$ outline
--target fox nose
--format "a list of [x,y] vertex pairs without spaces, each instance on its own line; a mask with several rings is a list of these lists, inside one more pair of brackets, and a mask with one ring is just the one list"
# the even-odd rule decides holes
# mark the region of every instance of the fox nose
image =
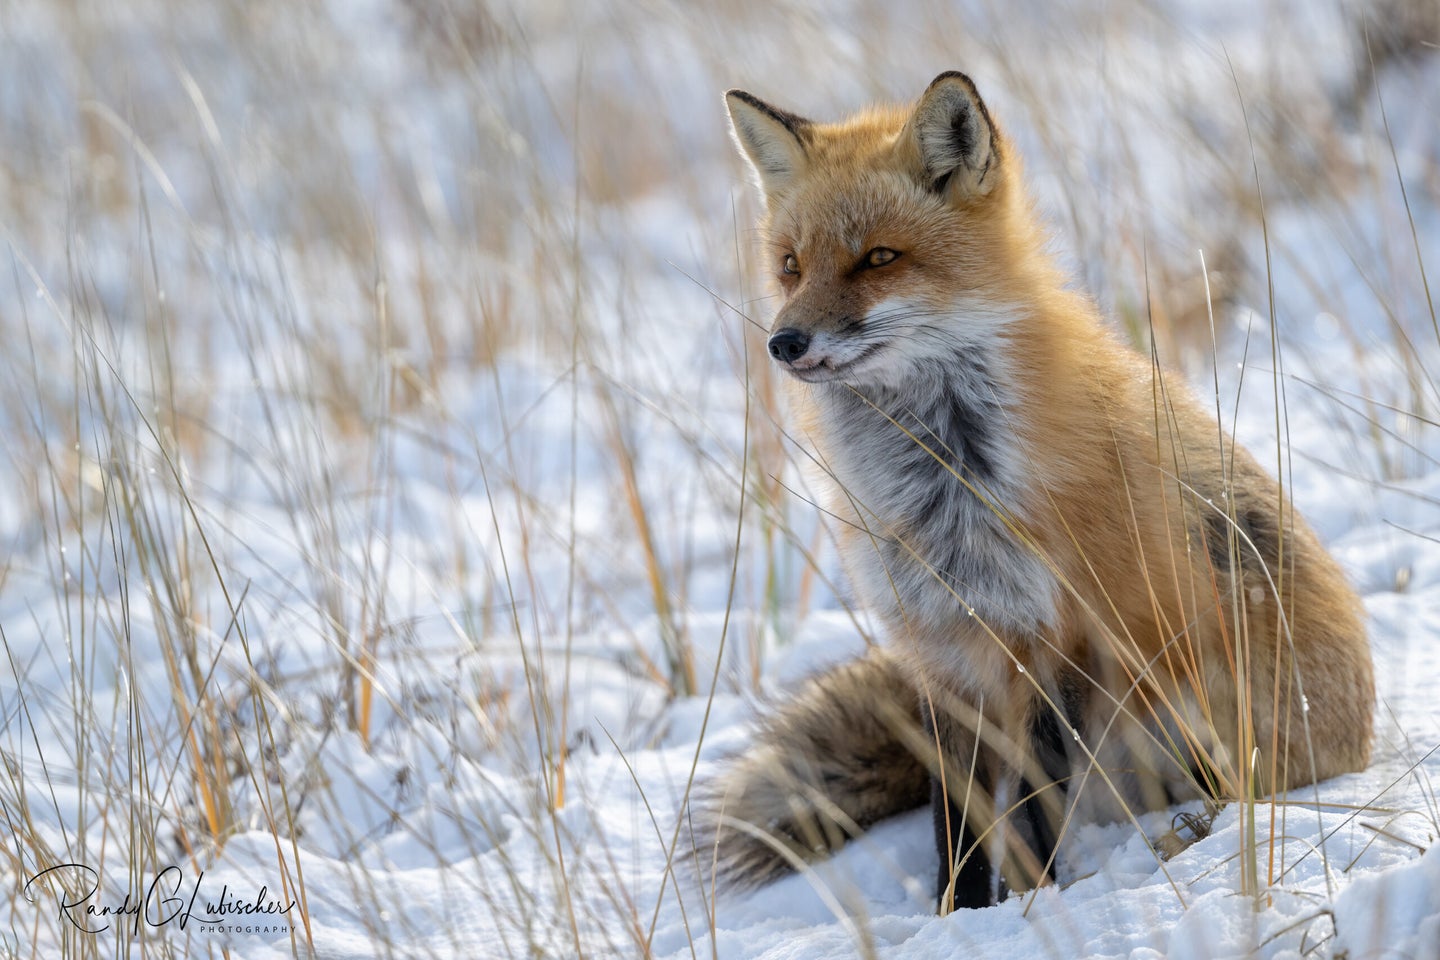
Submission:
[[778,361],[786,363],[793,363],[806,353],[811,340],[810,335],[796,328],[784,328],[773,334],[768,340],[768,350],[772,357]]

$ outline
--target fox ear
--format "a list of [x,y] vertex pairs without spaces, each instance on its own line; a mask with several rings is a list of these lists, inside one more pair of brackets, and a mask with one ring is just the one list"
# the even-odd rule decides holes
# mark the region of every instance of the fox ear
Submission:
[[920,99],[907,123],[901,142],[909,140],[918,154],[922,179],[928,187],[943,195],[948,191],[963,196],[986,194],[994,184],[993,169],[999,160],[994,128],[988,112],[971,79],[962,73],[949,71],[935,78]]
[[731,89],[725,95],[734,138],[751,165],[760,189],[767,197],[783,189],[806,164],[806,156],[802,135],[811,122],[774,107],[743,91]]

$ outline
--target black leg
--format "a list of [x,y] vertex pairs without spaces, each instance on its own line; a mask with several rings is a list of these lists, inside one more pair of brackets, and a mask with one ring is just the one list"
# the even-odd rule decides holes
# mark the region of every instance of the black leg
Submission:
[[971,798],[974,805],[989,801],[988,784],[982,769],[970,769],[977,752],[972,728],[955,720],[944,710],[934,712],[922,708],[923,725],[928,739],[932,738],[938,743],[947,776],[945,788],[937,775],[931,779],[931,805],[938,858],[937,901],[940,912],[947,912],[946,893],[951,887],[951,870],[957,860],[964,860],[954,880],[952,908],[977,908],[993,904],[991,863],[985,849],[977,844],[973,822],[966,822],[965,810],[968,791],[980,795]]
[[[976,744],[972,728],[942,712],[937,712],[939,747],[946,761],[948,798],[937,777],[931,780],[931,802],[938,858],[937,899],[943,912],[945,892],[951,887],[951,868],[961,860],[953,884],[953,909],[990,906],[1012,889],[1026,890],[1055,878],[1053,858],[1065,809],[1069,729],[1074,724],[1061,721],[1050,707],[1035,704],[1024,732],[1026,743],[1016,745],[1017,757],[1003,758]],[[976,842],[977,832],[984,832],[992,817],[1005,817],[1005,824],[986,835],[1005,842],[1004,863],[992,864],[990,853]],[[927,732],[936,733],[926,710]],[[1006,808],[991,810],[996,798]],[[1071,702],[1061,694],[1069,715]],[[998,885],[994,867],[1001,867]],[[1003,796],[993,796],[998,788]]]
[[[994,815],[1008,818],[1008,825],[998,834],[1006,838],[1007,853],[998,890],[989,853],[975,843],[975,824],[988,822],[992,784],[983,761],[979,770],[963,772],[969,782],[951,783],[948,804],[937,780],[932,782],[932,807],[937,848],[941,862],[937,885],[940,898],[950,883],[951,856],[964,860],[955,878],[953,907],[983,907],[1002,899],[1010,889],[1029,889],[1055,878],[1054,856],[1065,806],[1065,778],[1068,772],[1065,728],[1051,710],[1040,708],[1031,716],[1025,753],[1030,757],[1021,769],[1026,774],[1014,781],[1017,792],[1006,791],[1006,804],[1017,803],[1015,811],[995,810]],[[968,823],[962,813],[965,806],[965,790],[973,788],[979,796],[972,798]],[[1037,792],[1035,783],[1045,786]],[[959,771],[950,773],[953,781]]]
[[1028,797],[1017,819],[1021,838],[1035,856],[1038,866],[1045,868],[1044,876],[1024,877],[1030,887],[1056,878],[1052,854],[1058,842],[1066,792],[1065,779],[1068,773],[1068,758],[1060,723],[1052,710],[1039,706],[1030,723],[1031,748],[1036,769],[1031,773],[1040,776],[1044,789],[1038,791],[1028,776],[1021,780],[1019,797]]
[[991,865],[984,849],[978,845],[969,824],[964,821],[962,808],[964,785],[960,786],[959,793],[952,789],[948,800],[939,780],[935,778],[932,782],[932,807],[939,864],[937,895],[941,911],[945,910],[944,897],[950,885],[952,860],[966,857],[955,878],[953,904],[954,909],[984,907],[993,904],[991,885],[992,875]]

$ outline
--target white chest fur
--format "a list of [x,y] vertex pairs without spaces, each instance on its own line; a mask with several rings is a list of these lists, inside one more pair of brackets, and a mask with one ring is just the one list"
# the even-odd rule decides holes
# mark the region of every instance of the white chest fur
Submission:
[[833,382],[815,391],[821,410],[822,450],[842,494],[870,535],[851,538],[846,564],[864,603],[891,620],[921,625],[926,633],[946,630],[957,618],[978,617],[998,633],[1027,636],[1054,620],[1058,589],[1047,567],[1011,526],[1022,514],[1027,479],[1021,439],[1015,430],[1017,398],[1006,395],[997,364],[976,353],[930,360],[906,390],[859,388]]

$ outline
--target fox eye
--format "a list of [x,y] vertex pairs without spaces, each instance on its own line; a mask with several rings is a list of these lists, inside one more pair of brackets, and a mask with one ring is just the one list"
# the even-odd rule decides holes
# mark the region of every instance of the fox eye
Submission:
[[878,247],[869,251],[865,259],[865,266],[872,268],[886,265],[898,258],[899,253],[893,249],[882,247]]
[[789,275],[798,275],[800,271],[797,258],[792,254],[787,254],[782,262],[782,273]]

